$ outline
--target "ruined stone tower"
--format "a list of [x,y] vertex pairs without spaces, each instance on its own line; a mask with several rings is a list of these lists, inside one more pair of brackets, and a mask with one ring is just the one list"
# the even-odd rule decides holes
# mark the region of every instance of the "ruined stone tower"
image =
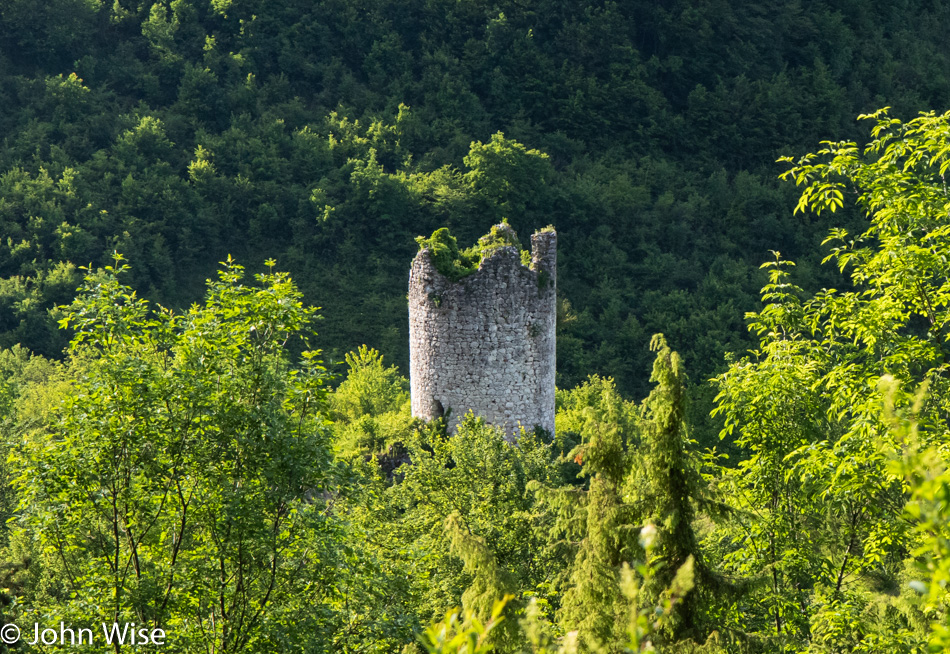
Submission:
[[[451,428],[469,411],[504,429],[509,440],[517,436],[520,425],[531,431],[536,425],[554,432],[555,392],[556,233],[551,229],[535,233],[531,238],[531,267],[523,266],[516,246],[499,247],[484,256],[475,272],[454,283],[437,270],[430,249],[421,250],[412,263],[409,286],[411,402],[413,416],[429,420],[450,413]],[[505,224],[495,228],[512,229]]]

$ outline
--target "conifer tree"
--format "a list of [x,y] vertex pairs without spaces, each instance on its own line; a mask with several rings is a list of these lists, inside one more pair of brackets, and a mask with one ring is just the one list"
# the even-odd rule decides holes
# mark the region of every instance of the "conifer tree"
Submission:
[[[462,606],[463,610],[480,619],[487,621],[495,614],[494,610],[498,602],[508,597],[517,590],[515,582],[509,573],[500,566],[494,554],[484,539],[472,533],[462,517],[459,513],[453,513],[446,519],[444,527],[452,553],[463,560],[465,572],[473,577],[472,582],[462,595]],[[518,635],[516,620],[506,620],[489,636],[489,642],[504,651],[513,644]],[[513,613],[518,607],[508,601],[505,608],[505,613]]]
[[[698,545],[692,528],[693,510],[689,498],[695,494],[689,479],[687,458],[685,449],[688,439],[684,422],[684,398],[685,376],[681,360],[676,352],[671,351],[663,335],[658,333],[652,339],[651,350],[658,352],[650,379],[658,385],[643,403],[643,471],[646,476],[648,497],[644,503],[650,509],[646,521],[657,526],[658,530],[654,546],[654,554],[660,566],[645,590],[649,603],[657,604],[663,591],[670,585],[677,571],[691,557],[698,558]],[[673,639],[694,630],[696,618],[694,596],[687,596],[674,606],[677,614],[671,622]]]
[[[580,543],[571,569],[569,587],[564,595],[561,623],[568,630],[576,630],[582,647],[591,650],[599,646],[613,652],[619,647],[624,631],[625,604],[620,591],[619,573],[622,562],[631,558],[634,553],[634,527],[632,509],[622,501],[621,490],[628,468],[628,461],[617,419],[610,409],[589,407],[583,429],[584,442],[568,455],[582,465],[581,474],[590,478],[588,491],[580,493],[580,507],[574,516],[580,527]],[[577,494],[562,490],[559,498],[568,502],[577,502]]]
[[[644,583],[642,606],[666,606],[671,614],[663,616],[659,636],[668,642],[677,642],[689,650],[690,642],[703,643],[711,633],[703,618],[703,611],[717,592],[732,593],[738,591],[713,573],[704,560],[693,527],[694,505],[713,515],[720,513],[722,505],[709,493],[688,451],[690,441],[685,420],[685,399],[686,377],[682,361],[677,353],[671,350],[662,334],[655,334],[651,342],[651,350],[657,352],[650,381],[658,384],[643,403],[640,428],[642,441],[639,471],[639,483],[632,493],[643,523],[655,525],[657,529],[651,550],[653,573]],[[690,576],[689,592],[676,596],[679,585],[673,580],[685,574]],[[708,644],[701,651],[716,651],[713,642]]]

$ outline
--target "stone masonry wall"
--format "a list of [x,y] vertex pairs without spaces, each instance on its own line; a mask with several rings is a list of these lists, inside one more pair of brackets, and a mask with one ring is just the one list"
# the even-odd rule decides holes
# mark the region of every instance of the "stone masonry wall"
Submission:
[[532,235],[532,267],[522,266],[516,247],[501,247],[482,261],[478,271],[454,283],[437,271],[428,250],[421,250],[412,263],[409,287],[411,401],[413,415],[428,420],[450,413],[452,429],[469,410],[504,429],[509,440],[517,436],[519,424],[530,430],[537,425],[554,433],[556,274],[556,232],[546,231]]

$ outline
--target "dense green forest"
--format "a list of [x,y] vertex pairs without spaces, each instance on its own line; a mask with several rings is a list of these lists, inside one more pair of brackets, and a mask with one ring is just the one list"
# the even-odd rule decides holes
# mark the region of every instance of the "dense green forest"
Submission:
[[[0,0],[0,611],[25,637],[12,651],[67,651],[69,642],[31,642],[34,627],[92,627],[98,639],[89,651],[262,652],[721,652],[854,653],[950,651],[950,493],[948,411],[950,205],[944,180],[950,161],[950,117],[925,113],[950,107],[950,6],[928,2],[631,2],[427,0],[148,0]],[[406,280],[419,238],[446,226],[466,246],[503,218],[524,236],[551,223],[559,233],[556,433],[526,433],[514,444],[473,415],[455,432],[410,417]],[[106,644],[100,622],[164,630],[165,644]]]
[[[820,242],[832,222],[792,216],[794,190],[777,182],[776,157],[807,152],[824,138],[865,139],[854,116],[888,105],[905,118],[950,103],[949,59],[944,30],[950,11],[943,3],[909,2],[878,8],[863,3],[517,2],[176,0],[169,2],[77,0],[3,0],[0,17],[0,345],[23,344],[38,353],[58,357],[69,338],[47,311],[70,300],[81,278],[76,266],[107,264],[116,249],[132,262],[130,285],[147,298],[180,310],[202,297],[204,282],[229,254],[257,272],[270,256],[291,273],[310,304],[324,308],[320,340],[328,361],[342,362],[344,353],[366,343],[407,371],[406,279],[416,237],[446,225],[467,244],[505,216],[521,235],[553,223],[562,235],[559,280],[563,306],[558,356],[560,386],[573,387],[594,373],[612,377],[628,397],[646,395],[651,361],[646,348],[652,333],[664,332],[699,384],[723,369],[723,353],[750,347],[742,315],[753,308],[765,279],[757,269],[773,249],[798,262],[802,283],[812,292],[834,279],[820,269]],[[692,417],[699,421],[712,405],[707,395]]]

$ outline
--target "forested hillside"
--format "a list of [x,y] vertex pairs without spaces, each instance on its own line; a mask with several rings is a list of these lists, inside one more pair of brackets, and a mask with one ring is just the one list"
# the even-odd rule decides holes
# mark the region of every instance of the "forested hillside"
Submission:
[[764,280],[757,267],[775,250],[798,261],[802,283],[814,290],[828,282],[816,265],[828,222],[792,216],[792,189],[778,184],[777,156],[803,152],[824,138],[862,138],[853,117],[888,104],[905,117],[950,102],[946,32],[950,9],[941,3],[907,2],[880,8],[857,2],[565,2],[209,0],[158,2],[79,0],[6,0],[0,6],[0,342],[58,357],[67,340],[46,310],[70,300],[80,279],[76,266],[105,264],[116,249],[132,262],[131,285],[148,298],[179,309],[202,297],[204,282],[229,253],[255,270],[270,256],[292,273],[309,303],[323,307],[322,346],[334,362],[362,343],[378,348],[405,372],[407,361],[406,278],[416,236],[446,225],[466,244],[504,216],[522,234],[551,223],[559,229],[562,309],[558,357],[560,384],[572,387],[592,372],[612,376],[626,395],[645,395],[650,362],[645,347],[651,334],[662,330],[685,357],[694,380],[703,381],[722,368],[722,354],[749,346],[743,322]]
[[[860,654],[950,652],[950,386],[950,202],[945,181],[950,154],[950,5],[938,2],[630,2],[429,0],[0,0],[0,619],[0,651],[72,652],[62,628],[91,629],[90,652],[130,652],[131,643],[110,642],[108,625],[138,625],[136,651],[231,654],[291,653],[530,654]],[[556,431],[527,430],[514,442],[476,416],[465,416],[457,432],[409,415],[406,279],[418,243],[449,242],[448,227],[463,249],[504,218],[524,237],[549,223],[559,232]]]

